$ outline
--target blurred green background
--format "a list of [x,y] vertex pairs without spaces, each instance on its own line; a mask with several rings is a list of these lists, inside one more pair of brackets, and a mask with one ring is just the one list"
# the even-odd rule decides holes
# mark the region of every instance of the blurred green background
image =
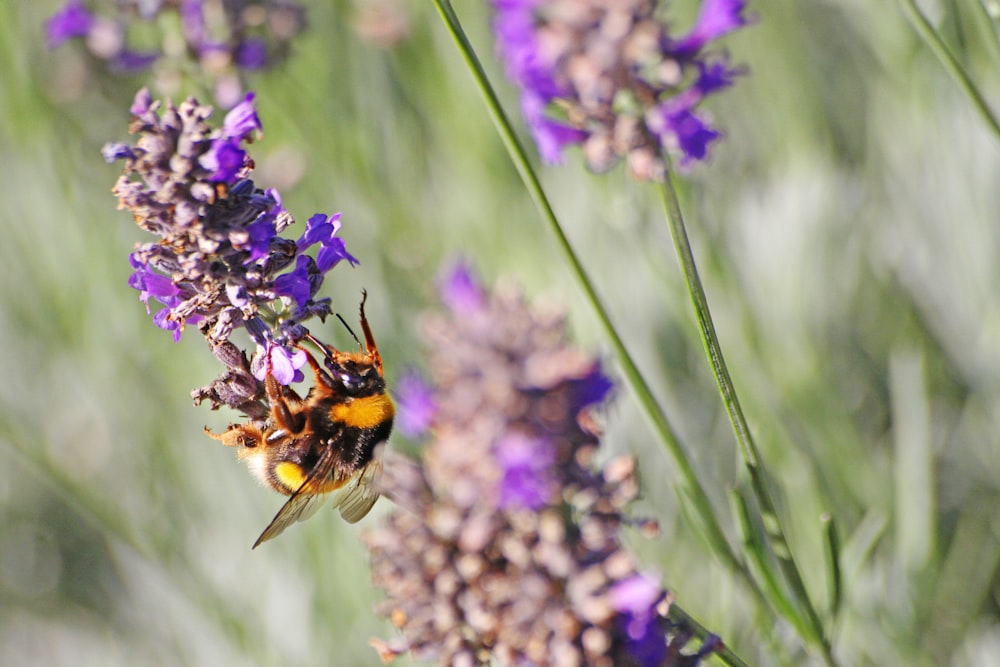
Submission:
[[[757,0],[750,5],[759,22],[724,41],[751,73],[708,105],[727,136],[683,182],[683,206],[724,349],[770,474],[782,487],[781,507],[806,584],[823,611],[832,603],[821,516],[834,516],[842,538],[843,608],[832,626],[835,651],[844,665],[1000,665],[1000,147],[894,3]],[[356,527],[324,513],[252,553],[249,547],[283,501],[251,479],[231,453],[201,434],[202,425],[220,428],[236,416],[192,407],[187,392],[210,381],[220,369],[194,330],[177,345],[153,324],[127,283],[129,250],[145,238],[109,194],[119,170],[99,157],[105,140],[127,141],[128,105],[144,79],[86,75],[74,44],[47,52],[41,25],[58,3],[0,3],[0,529],[0,665],[376,665],[368,638],[394,632],[371,612],[377,600],[358,535],[387,505]],[[563,303],[576,339],[610,360],[609,347],[514,172],[466,71],[430,3],[384,4],[409,29],[392,47],[375,44],[357,29],[371,4],[309,2],[309,27],[286,66],[251,79],[266,135],[254,148],[257,185],[278,187],[301,225],[311,213],[344,211],[343,237],[362,265],[332,272],[325,291],[340,312],[353,313],[363,286],[390,380],[423,358],[414,320],[434,299],[434,280],[442,261],[463,254],[490,280],[509,275],[531,295]],[[541,172],[553,203],[625,336],[676,424],[736,541],[728,493],[745,485],[733,438],[707,367],[654,188],[633,183],[620,169],[600,177],[585,173],[573,151],[565,167]],[[659,539],[632,539],[647,567],[658,570],[686,608],[756,666],[814,664],[789,628],[755,607],[740,584],[710,556],[674,491],[672,466],[625,386],[606,414],[607,450],[638,455],[645,497],[634,510],[662,522]],[[1000,47],[989,1],[927,3],[930,16],[994,105],[1000,108]],[[487,3],[461,2],[456,6],[510,110],[517,99],[493,58]],[[695,4],[677,1],[675,17],[691,17]],[[344,333],[328,322],[328,337],[347,345]],[[416,446],[397,436],[395,446],[410,452]]]

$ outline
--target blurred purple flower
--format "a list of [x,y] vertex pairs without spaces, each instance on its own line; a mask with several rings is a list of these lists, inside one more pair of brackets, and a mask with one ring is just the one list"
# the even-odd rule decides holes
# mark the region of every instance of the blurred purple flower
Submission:
[[623,0],[614,4],[598,0],[494,0],[497,50],[503,60],[507,76],[520,88],[522,113],[545,163],[561,164],[566,146],[581,145],[588,168],[601,173],[625,157],[634,176],[641,180],[663,180],[666,168],[665,151],[680,154],[682,166],[707,158],[709,144],[720,136],[693,109],[708,95],[728,87],[742,70],[728,68],[724,59],[711,61],[705,50],[711,42],[747,24],[744,0],[703,0],[698,19],[687,36],[673,40],[654,0]]
[[438,281],[438,292],[443,303],[452,311],[456,313],[468,313],[477,311],[482,309],[485,303],[485,297],[484,290],[467,262],[459,260],[450,267]]
[[619,623],[624,632],[628,652],[641,667],[658,667],[664,664],[667,653],[667,640],[661,616],[657,613],[657,606],[663,599],[665,594],[658,580],[645,574],[636,574],[631,577],[618,582],[609,590],[609,598],[612,605],[619,614]]
[[83,5],[82,0],[68,0],[64,7],[51,16],[46,23],[46,40],[48,48],[55,48],[70,38],[87,36],[94,25],[94,16]]
[[743,14],[746,4],[746,0],[703,0],[699,12],[696,22],[692,29],[686,36],[675,42],[669,48],[671,53],[680,58],[693,58],[702,50],[707,43],[715,40],[724,35],[748,24],[748,20]]
[[396,383],[395,388],[396,410],[395,423],[397,431],[408,437],[413,438],[424,435],[429,428],[435,411],[435,403],[433,391],[423,378],[415,371],[404,372]]
[[265,68],[268,64],[268,51],[266,43],[260,39],[249,38],[243,41],[238,47],[235,59],[236,63],[241,69],[248,70],[257,70]]
[[502,509],[513,508],[523,508],[531,510],[538,510],[550,503],[556,494],[558,488],[549,470],[556,458],[552,444],[544,440],[531,438],[517,432],[506,435],[495,444],[494,452],[501,471],[498,506]]
[[[88,52],[112,73],[128,75],[148,68],[159,61],[164,80],[172,80],[177,76],[201,78],[205,88],[216,90],[218,103],[226,107],[236,104],[242,96],[244,74],[274,65],[288,56],[292,40],[305,28],[305,9],[293,0],[123,0],[93,4],[103,7],[103,13],[95,14],[88,10],[82,0],[68,0],[65,5],[48,19],[45,26],[45,39],[50,49],[72,39],[79,39]],[[140,31],[145,44],[151,39],[159,42],[142,51],[132,48],[130,35]],[[187,53],[195,62],[182,63],[179,53]],[[183,51],[177,48],[178,35],[182,41]],[[179,22],[180,36],[174,27]],[[170,58],[162,58],[165,53],[173,54]]]

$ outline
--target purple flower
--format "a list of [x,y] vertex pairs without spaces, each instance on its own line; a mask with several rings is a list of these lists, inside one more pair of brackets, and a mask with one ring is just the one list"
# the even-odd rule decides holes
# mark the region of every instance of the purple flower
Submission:
[[485,294],[482,286],[474,275],[468,263],[460,260],[454,263],[445,273],[438,283],[438,291],[443,302],[453,313],[467,313],[481,310],[485,304]]
[[748,19],[743,16],[746,0],[703,0],[697,21],[690,32],[671,46],[670,50],[675,56],[683,58],[690,58],[697,54],[707,43],[748,24]]
[[223,123],[223,135],[238,141],[247,137],[250,133],[255,131],[259,132],[263,129],[254,104],[255,93],[248,91],[244,100],[228,112]]
[[[330,299],[314,298],[325,277],[313,259],[301,253],[296,241],[278,235],[295,222],[275,189],[260,190],[249,177],[252,165],[239,147],[240,139],[261,128],[250,96],[226,120],[227,128],[213,128],[209,123],[213,110],[191,98],[180,105],[155,103],[144,89],[134,97],[132,131],[140,135],[133,145],[109,143],[103,150],[104,157],[125,163],[114,190],[121,207],[128,210],[139,227],[159,238],[138,245],[129,258],[133,271],[129,281],[149,310],[151,296],[167,307],[155,312],[154,323],[179,338],[185,326],[199,323],[214,353],[225,350],[226,374],[196,394],[198,399],[210,399],[215,408],[225,404],[260,418],[264,387],[254,380],[244,354],[229,340],[232,333],[243,326],[262,350],[271,345],[286,346],[283,352],[268,351],[268,361],[284,381],[293,382],[303,358],[293,346],[310,332],[301,324],[310,317],[330,315]],[[339,228],[339,215],[331,220],[322,215],[309,226],[321,253],[324,271],[343,258],[353,260],[335,234]],[[217,185],[221,177],[228,187]]]
[[70,38],[87,36],[94,24],[94,15],[85,9],[81,0],[68,0],[65,6],[46,21],[46,37],[47,45],[50,49],[58,46]]
[[[165,77],[193,77],[199,85],[217,91],[217,103],[227,108],[238,103],[245,88],[242,73],[270,67],[290,52],[289,44],[305,27],[305,9],[292,0],[269,1],[175,0],[125,0],[97,3],[104,13],[94,14],[86,9],[83,0],[66,0],[66,4],[46,21],[45,38],[49,47],[53,48],[72,38],[82,38],[83,47],[111,73],[130,74],[147,69],[159,60]],[[145,42],[153,41],[146,50],[138,51],[130,48],[129,35],[140,31]],[[160,58],[166,53],[191,55],[197,62],[184,64],[181,58]],[[182,41],[180,51],[177,42],[178,36]],[[239,132],[232,136],[243,137]]]
[[180,342],[182,331],[181,324],[175,320],[169,318],[171,312],[171,308],[163,308],[155,313],[153,317],[154,324],[161,329],[173,332],[173,339],[175,343]]
[[430,427],[435,410],[435,402],[433,390],[416,371],[408,371],[403,374],[396,383],[396,410],[395,423],[398,431],[408,437],[415,438],[423,435]]
[[343,239],[331,237],[330,241],[322,243],[320,251],[317,254],[316,263],[320,273],[324,274],[337,265],[340,261],[345,260],[352,266],[358,265],[359,261],[347,252],[345,243]]
[[301,252],[316,244],[329,241],[339,230],[341,225],[340,221],[341,213],[337,213],[331,216],[327,216],[321,213],[317,213],[310,217],[307,221],[305,230],[297,242],[298,249]]
[[271,240],[276,236],[276,229],[274,216],[267,214],[262,214],[256,221],[247,226],[247,231],[249,235],[249,239],[246,246],[250,251],[250,256],[246,262],[249,263],[260,259],[267,256],[269,252]]
[[322,246],[317,254],[316,263],[319,273],[324,274],[344,259],[352,265],[359,264],[358,260],[347,252],[345,241],[335,236],[341,227],[340,218],[342,214],[338,213],[328,217],[321,213],[317,213],[308,219],[306,229],[298,241],[297,246],[300,253],[318,242]]
[[612,605],[619,614],[619,623],[625,636],[627,649],[629,653],[641,667],[658,667],[663,664],[667,654],[667,640],[656,607],[665,594],[656,578],[641,574],[637,574],[629,578],[618,582],[609,590],[609,598]]
[[521,101],[522,112],[539,150],[541,156],[546,163],[556,165],[563,163],[563,148],[570,144],[579,144],[587,138],[588,134],[585,130],[574,128],[550,118],[546,114],[547,102],[537,95],[526,92]]
[[118,160],[127,158],[134,159],[135,155],[131,147],[126,144],[109,142],[103,146],[101,152],[106,162],[111,163]]
[[733,84],[735,77],[743,73],[742,69],[729,67],[727,59],[721,59],[710,63],[698,62],[699,75],[694,86],[703,97],[728,87]]
[[170,307],[166,307],[156,312],[153,317],[154,324],[158,327],[165,330],[173,332],[173,340],[176,344],[180,341],[184,328],[189,324],[193,325],[199,323],[203,318],[198,315],[192,315],[182,322],[175,317],[172,317],[174,310]]
[[143,116],[147,114],[151,111],[153,103],[152,97],[148,89],[144,87],[138,91],[134,98],[132,106],[130,108],[130,113],[135,116]]
[[235,179],[244,166],[246,153],[239,145],[240,139],[228,137],[214,140],[209,151],[201,157],[200,164],[206,169],[212,172],[210,180],[217,182],[230,183]]
[[[433,388],[433,428],[417,462],[396,454],[384,458],[384,486],[396,502],[381,525],[363,536],[372,556],[373,581],[387,593],[378,610],[399,628],[394,640],[379,645],[384,660],[406,652],[437,664],[574,665],[617,665],[633,667],[691,667],[699,656],[680,652],[693,634],[683,623],[672,623],[668,615],[672,599],[655,577],[641,574],[620,536],[630,521],[625,509],[638,495],[635,461],[618,456],[595,468],[600,444],[579,401],[588,404],[608,393],[597,360],[570,344],[563,322],[548,308],[534,308],[510,287],[489,292],[469,278],[469,268],[460,263],[450,282],[473,284],[478,305],[473,317],[451,304],[442,312],[425,314],[420,331],[428,347],[429,381]],[[421,386],[415,394],[425,397],[429,392]]]
[[615,385],[596,364],[592,372],[574,383],[574,404],[576,408],[581,410],[587,407],[603,403],[609,396]]
[[193,46],[196,52],[200,52],[200,47],[206,40],[207,33],[204,14],[201,0],[182,0],[179,5],[178,10],[181,20],[182,31],[188,44]]
[[265,68],[268,64],[268,51],[266,43],[259,39],[249,38],[242,41],[238,47],[235,60],[239,67],[246,70],[257,70]]
[[154,51],[146,52],[135,51],[127,48],[123,48],[115,54],[109,63],[109,67],[113,72],[130,73],[134,73],[148,68],[160,57],[159,53]]
[[169,277],[157,273],[151,269],[148,264],[143,262],[133,253],[129,255],[130,263],[134,270],[128,281],[129,286],[140,291],[140,300],[146,305],[147,313],[151,312],[148,301],[151,296],[166,305],[174,305],[173,301],[181,292]]
[[522,113],[544,163],[561,164],[566,146],[580,144],[589,169],[602,173],[624,157],[636,179],[661,181],[666,172],[665,152],[680,153],[682,167],[708,156],[708,145],[720,136],[696,116],[693,109],[708,95],[726,88],[741,71],[729,68],[724,58],[710,62],[702,53],[709,43],[749,22],[744,16],[745,0],[703,0],[699,17],[689,33],[680,39],[672,38],[655,1],[623,0],[612,5],[598,0],[582,0],[566,3],[550,0],[493,0],[496,16],[494,24],[498,52],[504,62],[506,75],[520,88]]
[[514,432],[505,436],[495,444],[494,451],[499,466],[502,472],[499,489],[499,500],[498,504],[500,508],[521,508],[537,510],[550,503],[556,493],[557,486],[549,471],[555,460],[555,453],[552,445],[548,441],[530,438],[522,434]]
[[707,156],[709,144],[719,138],[721,134],[708,126],[706,122],[688,107],[682,106],[678,108],[669,102],[660,107],[660,119],[654,129],[664,143],[674,141],[682,156],[680,166],[685,167],[695,160],[702,160]]
[[312,282],[311,277],[316,271],[316,265],[312,258],[306,255],[298,255],[294,271],[278,276],[274,282],[274,290],[278,295],[290,297],[294,300],[300,309],[304,308],[312,295]]
[[300,368],[305,365],[307,358],[306,353],[300,349],[269,343],[266,347],[264,354],[263,361],[254,373],[258,380],[264,380],[268,372],[277,380],[279,384],[286,385],[301,381],[305,378]]

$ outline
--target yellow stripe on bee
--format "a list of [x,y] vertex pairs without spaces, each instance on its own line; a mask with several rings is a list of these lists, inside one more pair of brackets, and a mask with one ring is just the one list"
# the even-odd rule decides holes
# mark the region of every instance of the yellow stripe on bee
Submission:
[[394,406],[387,394],[382,393],[366,397],[355,398],[333,406],[330,410],[330,418],[351,427],[362,429],[374,428],[394,416]]
[[[275,477],[285,488],[288,494],[294,493],[306,481],[306,474],[301,466],[293,462],[284,461],[274,465],[273,472]],[[328,480],[322,481],[314,481],[310,486],[303,490],[303,493],[316,494],[328,493],[341,487],[346,480]]]

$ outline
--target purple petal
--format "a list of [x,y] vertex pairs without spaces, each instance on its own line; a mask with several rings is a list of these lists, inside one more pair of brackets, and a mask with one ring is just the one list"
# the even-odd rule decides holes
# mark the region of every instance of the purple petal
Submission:
[[279,345],[270,344],[265,352],[266,361],[261,368],[261,375],[257,376],[259,380],[264,381],[268,370],[279,384],[288,385],[304,379],[304,374],[299,370],[306,362],[307,357],[304,351],[297,348],[290,348]]
[[194,47],[195,51],[200,51],[200,46],[207,40],[207,34],[202,4],[202,0],[182,0],[178,11],[181,19],[181,26],[184,37],[188,44]]
[[120,143],[115,143],[109,142],[104,145],[101,150],[102,155],[106,162],[110,163],[122,159],[131,159],[135,158],[135,154],[132,149],[128,144]]
[[465,261],[459,260],[450,268],[438,282],[438,292],[445,305],[455,313],[467,313],[480,310],[484,307],[486,299],[482,286],[473,274],[471,268]]
[[182,292],[168,277],[157,273],[135,257],[134,253],[129,256],[130,263],[135,270],[128,280],[129,287],[140,291],[140,300],[146,305],[147,313],[150,312],[148,301],[151,296],[155,298],[166,305],[175,305],[173,297],[177,296]]
[[656,606],[664,594],[658,580],[648,575],[637,574],[615,584],[608,592],[609,599],[613,607],[619,612],[618,623],[625,635],[627,650],[638,665],[656,667],[663,665],[667,654],[667,644],[666,637],[658,621],[659,617],[656,611]]
[[80,0],[69,0],[64,7],[49,18],[45,25],[47,47],[51,49],[56,47],[70,38],[86,36],[92,28],[94,23],[94,16],[85,8]]
[[706,122],[685,104],[677,106],[668,101],[658,109],[658,123],[653,127],[664,147],[679,149],[682,155],[680,166],[685,167],[695,160],[703,160],[707,156],[709,144],[718,139],[722,134],[708,126]]
[[316,213],[307,220],[306,228],[302,235],[296,243],[300,253],[315,244],[327,241],[335,235],[341,226],[340,219],[342,214],[339,212],[331,216],[327,216],[321,213]]
[[500,508],[522,508],[537,510],[551,502],[557,493],[557,487],[550,472],[554,459],[553,446],[547,441],[530,438],[520,433],[510,433],[497,442],[494,449],[497,460],[502,472],[499,490],[500,494],[498,503]]
[[144,87],[137,92],[132,105],[130,108],[130,113],[136,116],[142,116],[150,112],[153,102],[152,97],[148,89]]
[[522,97],[521,103],[523,115],[535,141],[542,159],[548,164],[553,165],[563,164],[563,149],[570,144],[578,144],[584,141],[588,135],[586,131],[571,127],[550,118],[545,114],[546,103],[538,96],[526,92]]
[[225,289],[229,303],[238,308],[242,308],[248,304],[250,300],[245,286],[236,284],[227,284]]
[[199,163],[206,169],[212,172],[210,179],[215,182],[231,182],[243,168],[246,153],[239,145],[239,139],[230,138],[214,139],[208,152],[201,156]]
[[235,60],[238,67],[247,70],[257,70],[265,68],[268,63],[268,55],[266,43],[262,40],[254,38],[247,38],[240,43],[236,53]]
[[249,237],[247,245],[250,250],[250,256],[246,263],[252,262],[267,256],[270,249],[270,242],[276,235],[276,229],[274,219],[271,215],[263,214],[257,220],[246,227]]
[[293,298],[300,309],[305,307],[311,297],[312,289],[310,278],[310,267],[314,264],[312,258],[301,255],[297,258],[295,270],[279,276],[274,280],[274,289],[277,294]]
[[248,92],[244,100],[227,113],[223,125],[223,134],[230,138],[241,140],[254,131],[261,131],[262,127],[254,103],[255,93]]
[[673,55],[683,58],[691,58],[696,54],[709,42],[714,40],[747,24],[749,20],[742,15],[746,4],[746,0],[703,0],[697,21],[690,32],[671,46],[670,50]]
[[645,574],[637,574],[614,584],[609,591],[608,596],[612,606],[620,613],[643,614],[650,614],[663,595],[659,581],[655,578]]
[[743,69],[729,67],[727,59],[722,59],[709,63],[697,62],[699,74],[694,86],[700,92],[703,97],[732,85],[736,77],[744,73]]
[[173,332],[173,339],[175,343],[180,341],[182,333],[182,328],[180,323],[174,320],[168,319],[171,312],[171,308],[163,308],[156,312],[153,317],[154,324],[158,327],[165,330]]
[[577,410],[581,410],[591,405],[602,403],[608,397],[615,384],[604,374],[600,367],[596,366],[592,372],[583,378],[574,381],[574,406]]
[[433,390],[416,371],[411,370],[404,373],[396,383],[396,428],[407,437],[414,438],[422,436],[430,427],[436,408]]
[[122,48],[109,63],[109,69],[115,72],[126,73],[132,73],[149,68],[161,55],[157,52],[140,52],[125,48]]
[[347,251],[345,242],[339,238],[333,238],[328,242],[324,243],[317,254],[316,263],[318,268],[321,273],[325,273],[331,269],[342,260],[347,260],[353,267],[359,264],[358,260]]

